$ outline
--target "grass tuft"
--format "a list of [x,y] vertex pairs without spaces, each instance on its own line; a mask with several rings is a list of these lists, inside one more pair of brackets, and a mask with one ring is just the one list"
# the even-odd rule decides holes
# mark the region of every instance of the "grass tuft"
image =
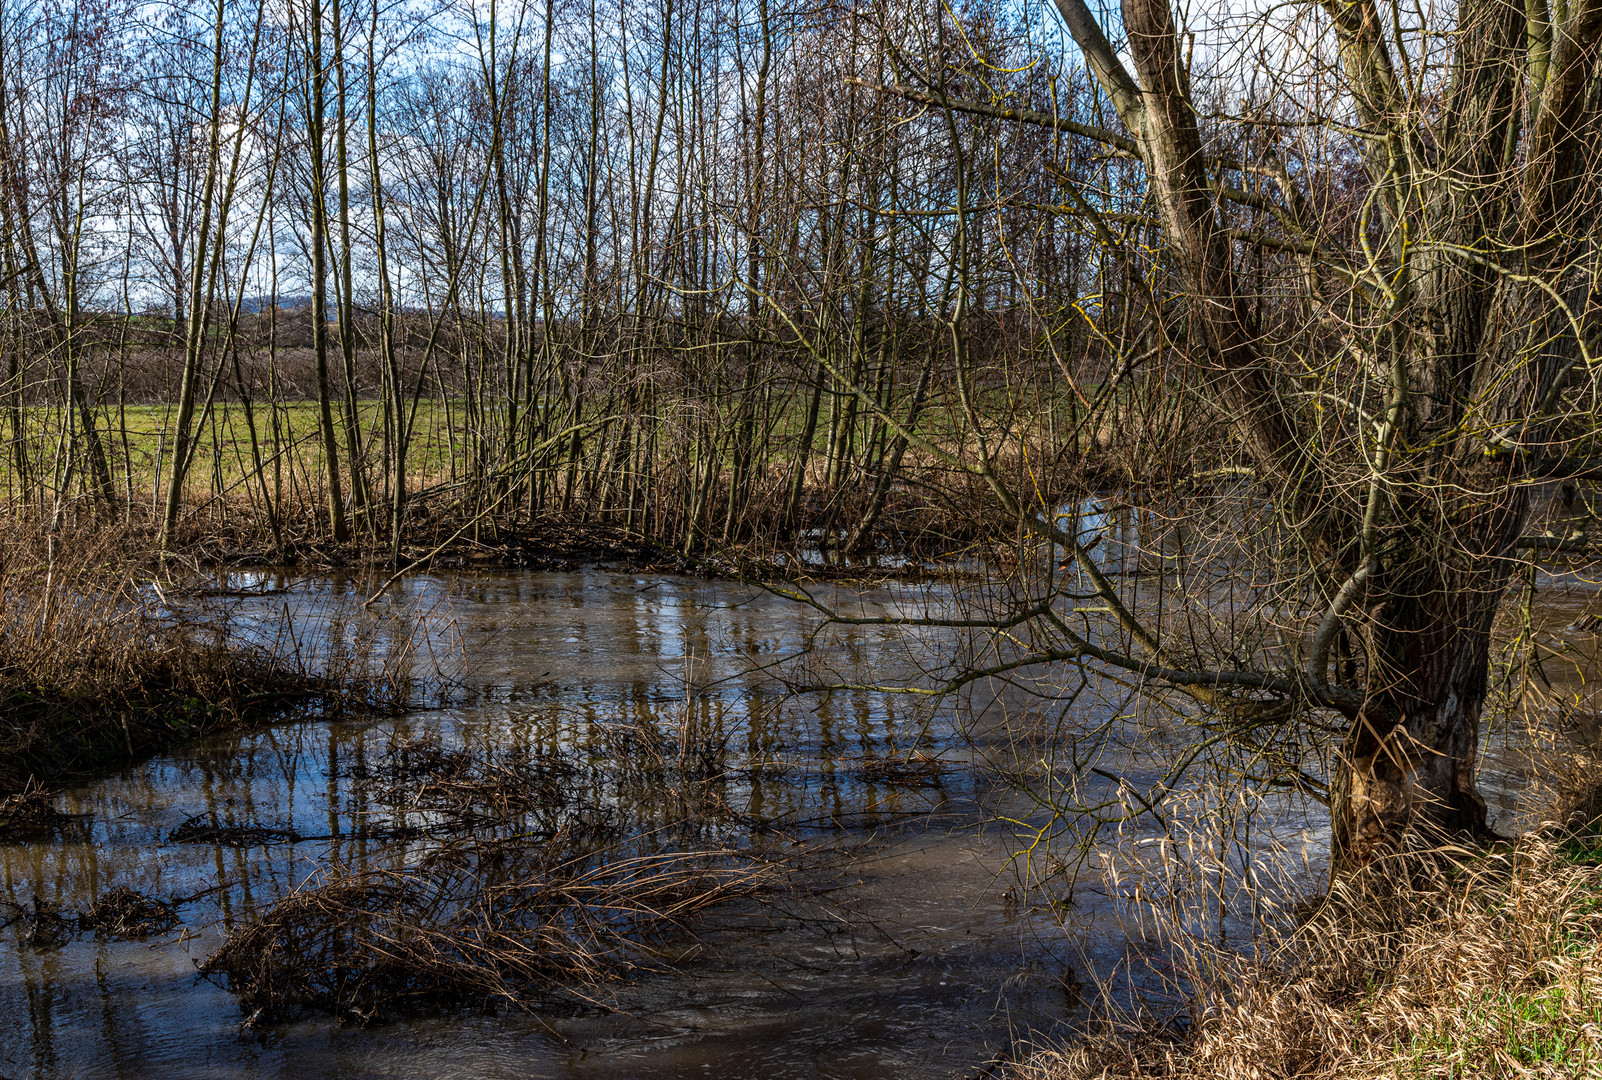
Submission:
[[1465,861],[1376,868],[1332,891],[1302,923],[1250,958],[1194,942],[1179,950],[1181,1016],[1134,1009],[1100,1008],[1093,1032],[1073,1046],[1037,1052],[1012,1069],[1014,1080],[1281,1080],[1462,1080],[1499,1077],[1602,1077],[1602,871],[1590,842],[1567,834],[1532,837]]
[[[210,621],[178,604],[131,540],[108,528],[66,535],[17,527],[0,532],[0,797],[101,772],[140,755],[200,735],[284,716],[296,708],[391,707],[405,698],[404,658],[362,656],[360,630],[316,653],[291,634],[292,649],[238,639],[224,622]],[[7,802],[0,818],[4,823],[27,809]],[[408,634],[388,634],[405,649]]]

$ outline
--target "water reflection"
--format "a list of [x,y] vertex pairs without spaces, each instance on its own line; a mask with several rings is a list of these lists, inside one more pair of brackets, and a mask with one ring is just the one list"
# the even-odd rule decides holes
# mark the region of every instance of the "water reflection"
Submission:
[[[1044,1037],[1071,1016],[1059,976],[1089,948],[1109,966],[1152,945],[1146,925],[1124,920],[1133,878],[1085,876],[1065,934],[1051,916],[1020,907],[1000,873],[1012,846],[1007,836],[973,830],[978,806],[993,797],[968,754],[986,754],[1006,768],[1040,760],[1055,727],[1031,743],[1021,713],[1061,690],[1062,669],[1013,678],[1006,693],[964,700],[969,729],[959,738],[952,716],[913,699],[858,689],[789,700],[771,668],[811,642],[801,682],[914,683],[959,645],[951,631],[840,626],[815,639],[816,614],[754,588],[688,579],[587,571],[406,578],[396,599],[438,609],[436,655],[466,654],[468,678],[452,705],[378,722],[327,719],[209,740],[65,794],[61,809],[85,816],[48,842],[0,844],[0,889],[7,898],[79,910],[119,885],[181,902],[182,929],[141,943],[80,936],[42,950],[23,943],[20,925],[0,936],[0,1077],[353,1077],[852,1077],[968,1075],[1016,1036]],[[618,1010],[543,1017],[442,1014],[362,1030],[321,1019],[244,1031],[235,998],[194,973],[226,932],[336,860],[354,866],[396,865],[415,850],[386,832],[396,816],[368,782],[401,742],[428,739],[479,753],[560,751],[580,766],[574,777],[627,828],[648,829],[663,811],[656,790],[618,779],[615,733],[633,724],[670,736],[689,727],[716,749],[713,791],[742,819],[774,823],[769,835],[713,838],[851,854],[828,862],[845,911],[732,941],[673,976],[649,977],[617,998]],[[265,595],[225,598],[235,619],[265,635],[308,626],[369,594],[370,582],[253,576],[233,584]],[[1134,604],[1162,582],[1135,576],[1170,550],[1142,551],[1140,538],[1163,534],[1146,519],[1096,503],[1074,508],[1082,542],[1103,574],[1124,573]],[[1572,655],[1568,675],[1546,664],[1552,691],[1594,712],[1595,630],[1569,634],[1595,605],[1593,593],[1540,607],[1544,655]],[[1276,807],[1280,833],[1252,834],[1253,857],[1316,880],[1327,835],[1319,813],[1304,805],[1295,817]],[[973,611],[978,586],[930,584],[830,594],[846,613]],[[1507,830],[1530,772],[1527,749],[1506,726],[1487,745],[1485,789]],[[1149,786],[1183,734],[1152,723],[1100,761],[1109,772]],[[1123,828],[1089,864],[1166,867],[1168,846],[1148,821]],[[176,844],[172,834],[192,822],[209,829],[270,828],[299,838]],[[1080,706],[1111,717],[1136,706],[1104,686]],[[1228,899],[1231,935],[1250,933],[1256,895]],[[1093,776],[1078,794],[1092,803],[1115,793]],[[922,754],[947,764],[924,770]]]
[[[1011,1024],[1049,1026],[1062,1011],[1058,959],[1045,954],[1034,917],[1016,912],[994,880],[1003,841],[965,828],[982,793],[970,769],[935,766],[910,779],[882,762],[961,759],[948,716],[881,693],[841,690],[798,707],[760,667],[800,647],[817,620],[793,604],[741,586],[588,571],[408,579],[399,599],[433,605],[449,594],[453,626],[469,662],[466,687],[453,706],[378,722],[346,719],[286,724],[248,735],[213,738],[65,794],[61,805],[84,823],[49,842],[0,844],[0,886],[8,897],[79,910],[119,885],[178,902],[182,928],[147,941],[100,940],[86,933],[52,949],[28,947],[15,927],[0,948],[0,1075],[65,1076],[512,1076],[810,1076],[951,1075],[1006,1045]],[[623,820],[646,829],[657,811],[648,793],[617,782],[606,766],[619,724],[647,724],[667,734],[689,724],[720,750],[715,795],[743,818],[775,823],[778,843],[855,851],[838,883],[849,884],[853,918],[816,919],[719,949],[678,975],[649,977],[617,1000],[624,1011],[544,1018],[443,1016],[356,1030],[322,1020],[244,1031],[234,997],[194,973],[226,932],[329,865],[397,865],[410,849],[387,831],[395,816],[365,781],[401,741],[436,737],[443,746],[482,752],[557,749],[592,768],[576,777]],[[230,599],[234,617],[264,633],[306,629],[362,591],[359,582],[332,579],[297,584],[268,576],[235,583],[268,595]],[[865,683],[915,679],[930,640],[847,626],[815,644],[829,671]],[[845,599],[863,609],[908,598],[865,592]],[[213,842],[174,842],[198,831]]]

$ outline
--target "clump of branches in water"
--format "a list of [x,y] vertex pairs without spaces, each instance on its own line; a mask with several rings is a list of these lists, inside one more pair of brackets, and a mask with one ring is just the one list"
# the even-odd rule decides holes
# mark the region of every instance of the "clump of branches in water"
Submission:
[[286,1019],[314,1009],[362,1023],[444,1004],[531,1006],[590,1002],[605,981],[694,947],[693,938],[713,913],[731,901],[771,891],[783,880],[779,867],[732,849],[626,855],[591,832],[576,828],[556,836],[456,843],[433,850],[415,866],[397,869],[332,868],[316,883],[275,904],[261,919],[236,932],[202,966],[202,973],[222,976],[256,1019]]
[[173,903],[148,896],[123,885],[103,894],[90,908],[79,915],[77,920],[80,931],[92,931],[104,937],[142,938],[164,933],[177,925],[180,919]]
[[55,792],[35,782],[28,782],[19,790],[0,801],[0,840],[11,840],[51,833],[77,820],[71,815],[61,812],[55,805]]
[[0,899],[0,928],[18,927],[20,943],[36,948],[48,948],[62,945],[78,933],[93,932],[97,937],[140,939],[165,933],[177,926],[179,919],[177,906],[182,900],[166,901],[146,895],[126,886],[121,886],[104,893],[85,911],[75,914],[37,896],[27,905]]
[[[789,873],[781,863],[729,845],[674,845],[686,817],[718,813],[719,803],[679,799],[674,820],[651,820],[625,829],[607,794],[627,778],[589,775],[560,751],[522,746],[491,752],[446,748],[437,735],[397,739],[382,762],[354,773],[388,817],[368,834],[402,841],[390,866],[333,866],[233,933],[202,967],[203,974],[224,979],[254,1020],[274,1022],[317,1010],[360,1024],[445,1005],[485,1008],[573,1007],[596,1003],[607,984],[700,951],[708,932],[752,925],[750,903],[781,895]],[[677,777],[677,765],[662,757],[657,765]],[[634,747],[663,747],[645,739]]]
[[409,700],[419,635],[405,614],[379,633],[372,626],[380,616],[332,620],[311,636],[290,626],[244,639],[226,618],[208,618],[202,609],[203,590],[183,590],[148,572],[147,562],[110,531],[70,534],[12,529],[0,534],[0,794],[20,791],[33,778],[63,778],[84,773],[179,740],[285,714],[292,708],[389,710]]

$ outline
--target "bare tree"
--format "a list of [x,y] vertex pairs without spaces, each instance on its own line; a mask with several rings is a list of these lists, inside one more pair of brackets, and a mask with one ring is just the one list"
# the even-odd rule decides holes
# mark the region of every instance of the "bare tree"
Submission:
[[[1410,837],[1484,836],[1487,813],[1474,781],[1494,622],[1513,570],[1530,550],[1585,547],[1585,538],[1525,537],[1533,489],[1555,478],[1594,479],[1597,394],[1593,136],[1602,9],[1574,5],[1554,26],[1507,3],[1467,4],[1398,21],[1361,2],[1332,4],[1290,24],[1220,20],[1200,30],[1215,66],[1202,67],[1165,0],[1126,0],[1121,13],[1131,71],[1083,0],[1057,0],[1058,13],[1094,77],[1108,116],[1087,118],[966,93],[963,63],[901,49],[900,82],[879,91],[956,116],[1052,130],[1138,163],[1139,175],[1111,190],[1059,167],[1064,215],[1090,230],[1109,257],[1140,272],[1150,347],[1225,420],[1252,483],[1233,502],[1238,557],[1271,551],[1278,578],[1254,580],[1253,628],[1206,642],[1185,619],[1154,615],[1134,588],[1107,575],[1053,504],[1028,494],[982,437],[972,457],[926,442],[923,449],[980,478],[1004,513],[1068,553],[1070,589],[1089,589],[1102,614],[1064,616],[1046,591],[1029,596],[1030,647],[965,671],[952,682],[1051,665],[1133,674],[1143,688],[1205,718],[1206,746],[1246,747],[1268,762],[1258,779],[1315,790],[1331,804],[1337,869],[1361,864]],[[1182,516],[1198,504],[1193,478],[1134,500]],[[1290,53],[1282,68],[1243,68],[1238,61],[1270,54],[1244,42],[1253,34]],[[1342,724],[1327,769],[1309,765],[1332,713]],[[1145,361],[1101,325],[1114,371]],[[1140,796],[1149,810],[1181,781],[1171,772]],[[1240,603],[1215,589],[1190,605]],[[1277,89],[1254,97],[1250,73]],[[1268,510],[1263,529],[1246,522]],[[965,144],[953,125],[952,153]]]

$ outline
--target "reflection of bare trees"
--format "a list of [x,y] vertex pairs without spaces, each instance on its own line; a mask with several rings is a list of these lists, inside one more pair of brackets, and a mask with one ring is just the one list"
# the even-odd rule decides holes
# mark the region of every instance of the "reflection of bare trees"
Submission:
[[[953,155],[965,153],[957,118],[991,117],[1097,145],[1131,165],[1118,183],[1060,167],[1062,215],[1089,235],[1127,283],[1121,313],[1104,306],[1094,328],[1115,377],[1161,388],[1173,411],[1211,413],[1229,450],[1183,480],[1134,488],[1128,500],[1143,515],[1136,556],[1163,564],[1149,584],[1106,571],[1083,519],[1034,489],[1031,472],[986,447],[987,419],[965,388],[974,364],[954,366],[975,452],[968,457],[924,439],[920,448],[981,479],[996,510],[1067,558],[1034,562],[1010,598],[962,619],[915,619],[920,626],[990,623],[946,688],[1076,669],[1156,697],[1173,710],[1165,720],[1095,708],[1066,729],[1059,723],[1083,686],[1060,676],[1045,785],[1067,784],[1045,808],[1103,826],[1151,815],[1196,773],[1220,769],[1228,787],[1286,787],[1330,803],[1337,866],[1362,865],[1406,837],[1484,836],[1487,816],[1474,780],[1495,623],[1514,568],[1533,551],[1593,557],[1579,486],[1597,477],[1591,171],[1589,95],[1602,16],[1574,8],[1551,50],[1516,11],[1473,7],[1388,24],[1362,5],[1333,5],[1295,20],[1212,11],[1181,28],[1167,3],[1129,0],[1117,46],[1082,2],[1058,0],[1060,17],[1093,74],[1104,113],[1087,122],[996,91],[960,60],[912,58],[883,96],[950,117]],[[1560,529],[1529,536],[1533,490],[1564,477]],[[1197,451],[1194,426],[1154,433],[1171,454]],[[978,242],[958,199],[955,252]],[[1129,758],[1119,771],[1098,760],[1118,745]],[[1155,771],[1150,750],[1176,742]]]
[[[1139,520],[1120,563],[1156,564],[1152,577],[1128,576],[1105,563],[1109,535],[1085,509],[1038,488],[1026,442],[1014,456],[991,448],[1011,434],[985,415],[971,322],[953,318],[954,369],[968,443],[961,448],[905,431],[910,445],[983,486],[989,510],[1027,537],[1002,596],[975,596],[958,612],[905,619],[906,626],[940,627],[972,636],[939,690],[1036,696],[1005,728],[1019,791],[1038,799],[1048,833],[1070,823],[1097,831],[1139,819],[1162,821],[1164,804],[1207,775],[1225,791],[1292,789],[1332,806],[1337,865],[1365,863],[1402,838],[1485,835],[1485,808],[1474,782],[1495,622],[1513,567],[1532,552],[1591,557],[1581,483],[1596,476],[1593,303],[1581,52],[1556,84],[1543,53],[1513,23],[1473,24],[1488,37],[1426,46],[1431,23],[1386,39],[1346,7],[1298,24],[1217,12],[1180,29],[1166,4],[1127,3],[1116,48],[1084,5],[1057,5],[1095,80],[1105,113],[1084,119],[990,87],[965,58],[904,52],[898,81],[873,87],[911,114],[931,110],[949,118],[951,153],[961,163],[971,151],[958,125],[967,118],[987,118],[1096,146],[1130,171],[1115,174],[1055,165],[1057,213],[1098,245],[1104,282],[1110,269],[1124,287],[1088,319],[1107,377],[1084,402],[1076,449],[1116,439],[1097,418],[1149,402],[1141,425],[1148,456],[1122,496]],[[1530,535],[1531,491],[1569,480],[1546,535]],[[953,257],[964,265],[979,236],[957,198]],[[1530,72],[1506,60],[1528,47],[1543,58]],[[1190,454],[1202,459],[1182,472],[1151,467]],[[819,365],[851,382],[821,343]],[[1042,302],[1063,296],[1021,274]]]

